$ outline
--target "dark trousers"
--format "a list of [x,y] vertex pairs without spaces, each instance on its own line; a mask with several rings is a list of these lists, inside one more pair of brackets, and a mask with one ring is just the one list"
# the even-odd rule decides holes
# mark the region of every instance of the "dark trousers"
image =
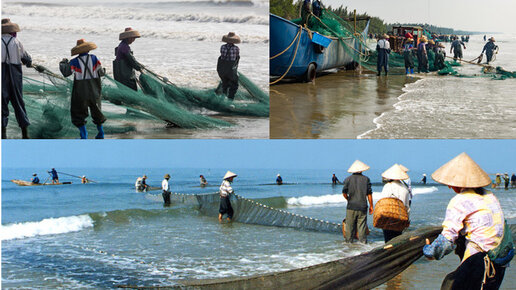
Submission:
[[221,197],[220,201],[219,212],[219,213],[223,215],[226,214],[229,219],[232,219],[234,212],[233,208],[232,208],[229,196],[225,196],[227,197]]
[[19,127],[24,128],[30,125],[29,119],[28,119],[23,99],[22,88],[22,71],[21,64],[19,65],[8,64],[2,63],[2,127],[7,127],[8,123],[9,110],[8,105],[10,102],[14,110]]
[[221,78],[222,84],[222,90],[223,94],[227,95],[229,99],[234,99],[234,97],[238,89],[239,84],[238,83],[238,76],[233,75],[229,75]]
[[88,108],[89,110],[94,124],[99,125],[103,124],[106,120],[105,116],[101,113],[101,83],[100,78],[93,78],[95,79],[81,80],[74,80],[74,83],[72,91],[71,104],[71,118],[72,122],[76,127],[80,127],[86,124],[86,119],[88,116]]
[[487,52],[486,50],[486,53],[487,63],[491,62],[491,61],[493,57],[493,52]]
[[367,242],[367,211],[360,211],[347,209],[346,214],[346,225],[345,223],[346,231],[346,242],[352,242],[357,232],[358,232],[358,237],[360,242],[365,243]]
[[[484,276],[484,257],[486,253],[481,252],[471,256],[462,263],[455,271],[448,274],[443,281],[441,288],[443,290],[452,289],[454,290],[459,289],[470,290],[481,289]],[[499,289],[504,277],[505,271],[505,267],[497,266],[495,264],[495,277],[487,279],[483,289],[488,290],[494,290]]]
[[164,190],[162,194],[165,206],[166,205],[170,205],[171,201],[170,197],[171,195],[171,193],[167,191]]

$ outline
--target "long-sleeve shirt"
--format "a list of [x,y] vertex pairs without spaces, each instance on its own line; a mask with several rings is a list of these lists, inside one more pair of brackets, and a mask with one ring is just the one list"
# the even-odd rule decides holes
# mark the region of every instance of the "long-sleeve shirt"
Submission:
[[342,193],[348,195],[348,200],[347,209],[361,211],[367,211],[368,206],[367,201],[367,195],[372,194],[372,191],[370,179],[360,173],[355,173],[345,179],[343,188]]
[[484,47],[483,48],[482,53],[486,52],[491,53],[495,50],[496,50],[497,46],[492,42],[491,41],[487,43],[486,43]]
[[162,190],[167,191],[167,192],[171,190],[170,189],[169,183],[167,179],[164,179],[162,182]]
[[221,198],[222,197],[225,197],[234,192],[231,186],[231,184],[228,180],[224,180],[221,185],[219,189]]
[[235,45],[231,43],[227,43],[227,44],[221,46],[220,53],[221,51],[221,58],[224,60],[234,61],[235,60],[239,57],[239,48]]
[[86,53],[82,53],[77,57],[71,60],[70,63],[71,72],[73,72],[75,79],[80,80],[86,80],[96,78],[98,78],[103,74],[100,72],[101,68],[101,63],[95,55]]
[[393,197],[398,199],[401,200],[407,209],[408,210],[410,210],[410,204],[411,196],[408,188],[406,185],[399,181],[391,181],[393,182],[386,183],[383,188],[381,194],[381,198],[384,198]]
[[2,63],[11,64],[20,64],[25,63],[33,61],[30,56],[25,50],[21,42],[15,37],[9,34],[2,34],[2,46],[1,51]]

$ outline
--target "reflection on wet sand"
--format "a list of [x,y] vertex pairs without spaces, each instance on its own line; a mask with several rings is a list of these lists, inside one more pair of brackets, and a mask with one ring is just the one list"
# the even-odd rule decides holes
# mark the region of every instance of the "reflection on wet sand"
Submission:
[[270,87],[270,138],[354,138],[363,133],[376,127],[372,120],[384,112],[393,109],[392,105],[397,101],[397,97],[402,94],[402,89],[405,84],[416,80],[405,76],[395,75],[377,77],[373,74],[362,74],[352,71],[342,71],[317,78],[315,84],[309,83],[284,83]]

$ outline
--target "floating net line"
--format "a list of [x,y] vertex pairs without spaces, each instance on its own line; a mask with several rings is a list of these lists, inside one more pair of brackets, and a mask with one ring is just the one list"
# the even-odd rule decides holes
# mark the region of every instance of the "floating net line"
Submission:
[[[269,113],[269,105],[268,94],[241,73],[239,80],[241,87],[235,96],[235,101],[231,101],[223,95],[215,93],[215,89],[200,90],[179,87],[158,77],[151,73],[145,72],[139,75],[139,83],[144,90],[135,91],[119,83],[109,76],[102,77],[102,94],[103,112],[107,119],[103,130],[108,134],[117,134],[135,131],[136,127],[129,122],[136,123],[141,120],[161,120],[181,128],[192,129],[220,128],[232,126],[232,123],[205,115],[205,114],[221,113],[222,115],[239,116],[268,117]],[[44,79],[38,80],[24,76],[23,81],[24,100],[31,125],[28,132],[32,138],[56,138],[77,137],[77,130],[71,122],[70,111],[70,102],[73,82],[45,68],[41,74]],[[87,130],[96,130],[96,126],[88,121]],[[15,127],[17,122],[9,122],[10,127]]]
[[[233,221],[249,224],[294,228],[303,230],[336,233],[342,234],[342,229],[341,224],[334,223],[291,213],[283,210],[277,209],[232,193],[230,199],[234,212]],[[199,206],[199,210],[202,214],[216,217],[218,215],[220,200],[219,193],[207,194],[191,194],[171,193],[171,200],[182,203],[197,205]]]

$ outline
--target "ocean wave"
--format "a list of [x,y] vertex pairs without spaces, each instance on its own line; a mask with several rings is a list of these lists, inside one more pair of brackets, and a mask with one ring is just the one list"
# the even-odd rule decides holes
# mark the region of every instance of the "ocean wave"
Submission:
[[88,215],[78,215],[80,216],[75,216],[55,218],[49,218],[36,222],[27,222],[3,225],[2,226],[1,240],[8,240],[25,238],[44,235],[60,234],[79,231],[83,229],[93,227],[94,223],[93,219]]
[[432,193],[438,191],[438,189],[436,186],[432,186],[430,187],[420,187],[412,188],[412,193],[413,195],[420,194],[425,194]]

